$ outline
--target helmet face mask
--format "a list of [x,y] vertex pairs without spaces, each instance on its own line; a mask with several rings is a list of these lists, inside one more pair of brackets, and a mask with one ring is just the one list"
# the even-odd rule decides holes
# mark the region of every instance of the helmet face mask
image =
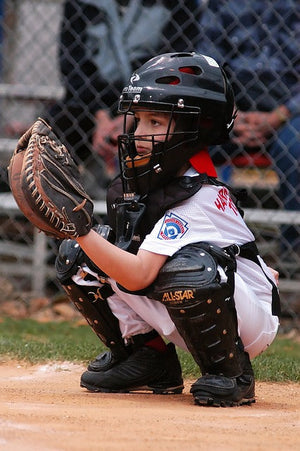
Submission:
[[[125,192],[134,192],[143,196],[149,192],[168,183],[188,161],[190,157],[201,150],[205,146],[212,144],[218,144],[228,139],[229,130],[233,123],[233,96],[231,88],[222,70],[215,61],[208,57],[191,53],[171,53],[155,57],[150,60],[131,76],[129,85],[124,88],[119,103],[119,111],[124,114],[124,133],[119,136],[119,158],[121,171]],[[129,132],[127,118],[139,111],[168,114],[169,122],[165,134],[137,135],[133,127]],[[136,141],[147,141],[147,147],[152,149],[150,154],[139,156],[136,149]]]
[[[132,131],[119,136],[119,159],[123,181],[126,187],[125,192],[132,191],[139,194],[144,195],[153,189],[163,185],[174,175],[178,172],[187,159],[186,153],[184,151],[188,144],[197,142],[198,138],[198,131],[199,111],[180,114],[164,110],[153,110],[145,109],[146,112],[160,113],[168,115],[168,125],[165,133],[138,135],[135,131],[135,126]],[[138,153],[137,143],[147,146],[149,153],[143,154]],[[132,107],[130,113],[125,113],[125,115],[132,114],[136,109]],[[189,124],[187,132],[186,121]],[[143,112],[142,107],[137,110]]]

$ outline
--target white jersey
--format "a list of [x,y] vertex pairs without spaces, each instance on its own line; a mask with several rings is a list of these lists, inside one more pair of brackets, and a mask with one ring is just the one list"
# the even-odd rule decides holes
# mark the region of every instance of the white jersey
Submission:
[[156,253],[171,256],[183,246],[201,241],[211,242],[220,247],[224,247],[234,243],[241,244],[254,240],[254,236],[248,228],[243,220],[231,198],[228,190],[225,186],[203,185],[199,191],[194,195],[166,212],[163,218],[158,221],[151,233],[147,235],[140,248]]

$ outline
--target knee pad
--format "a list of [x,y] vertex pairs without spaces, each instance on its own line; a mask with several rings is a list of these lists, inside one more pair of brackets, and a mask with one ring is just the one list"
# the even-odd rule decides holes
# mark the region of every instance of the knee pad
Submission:
[[[233,298],[235,259],[226,253],[223,249],[208,243],[196,243],[184,247],[171,257],[162,268],[154,284],[150,297],[163,303],[166,307],[170,316],[203,374],[223,374],[230,377],[235,377],[242,373],[240,358],[241,348],[237,330],[237,317]],[[228,278],[222,281],[219,269],[219,264]]]

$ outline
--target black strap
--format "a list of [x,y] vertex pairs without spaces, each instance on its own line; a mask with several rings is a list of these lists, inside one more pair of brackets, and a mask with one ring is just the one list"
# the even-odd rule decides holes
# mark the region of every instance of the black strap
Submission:
[[229,253],[233,253],[236,256],[240,256],[244,258],[248,259],[254,262],[260,266],[265,276],[269,282],[272,286],[272,315],[279,316],[281,312],[280,298],[277,286],[275,284],[268,276],[265,272],[258,257],[259,253],[255,242],[252,241],[239,246],[236,244],[234,244],[225,248]]

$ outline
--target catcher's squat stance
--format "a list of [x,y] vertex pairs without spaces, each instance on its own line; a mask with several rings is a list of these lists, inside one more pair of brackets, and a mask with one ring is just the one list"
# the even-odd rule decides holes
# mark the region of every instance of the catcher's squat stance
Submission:
[[212,58],[193,53],[157,55],[132,75],[120,98],[119,109],[124,115],[124,134],[119,137],[119,154],[121,174],[108,190],[108,208],[109,226],[95,226],[92,219],[93,204],[78,182],[77,171],[67,152],[42,120],[37,121],[20,140],[9,167],[11,189],[23,212],[35,225],[48,234],[67,239],[62,242],[56,264],[58,278],[74,303],[109,349],[95,359],[81,377],[81,385],[91,391],[108,392],[128,392],[144,388],[156,393],[181,393],[183,386],[181,371],[174,344],[190,352],[200,368],[202,375],[191,387],[196,404],[230,406],[254,402],[254,377],[250,360],[268,347],[275,337],[278,326],[279,299],[274,276],[258,254],[253,235],[244,222],[236,203],[236,193],[219,181],[205,146],[226,141],[234,120],[232,89],[223,71]]

